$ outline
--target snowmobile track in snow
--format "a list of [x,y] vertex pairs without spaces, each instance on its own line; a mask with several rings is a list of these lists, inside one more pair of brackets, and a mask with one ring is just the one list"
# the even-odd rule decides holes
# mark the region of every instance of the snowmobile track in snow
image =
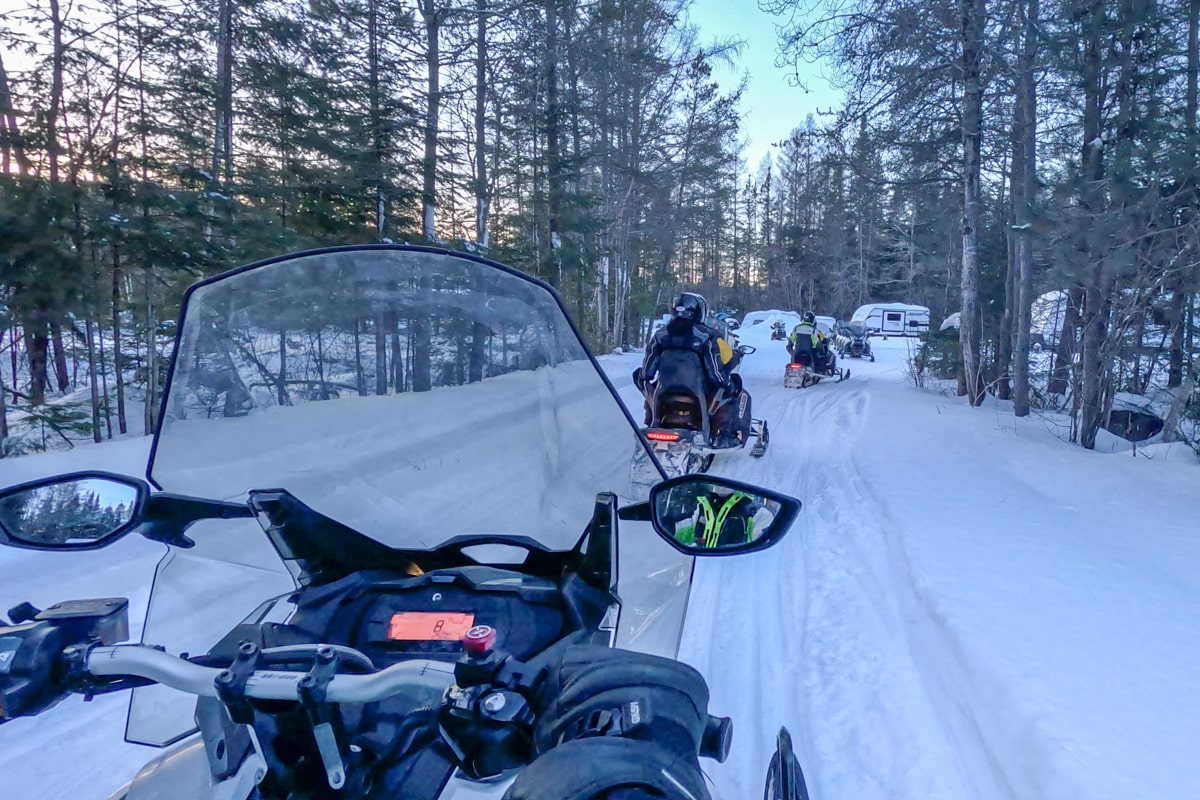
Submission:
[[[795,493],[806,505],[793,533],[775,550],[750,559],[699,561],[683,654],[704,671],[714,686],[715,711],[758,721],[738,728],[732,767],[716,776],[718,789],[733,797],[751,796],[773,744],[770,737],[780,724],[790,726],[814,798],[1016,798],[1004,766],[995,760],[979,720],[967,672],[942,626],[921,598],[895,522],[874,496],[852,457],[870,404],[870,380],[836,392],[797,393],[778,387],[763,395],[760,408],[779,434],[768,457],[758,464],[719,464],[721,473]],[[748,675],[745,654],[757,652],[758,675]],[[994,782],[977,786],[979,775],[992,775]],[[712,637],[706,653],[700,637]]]

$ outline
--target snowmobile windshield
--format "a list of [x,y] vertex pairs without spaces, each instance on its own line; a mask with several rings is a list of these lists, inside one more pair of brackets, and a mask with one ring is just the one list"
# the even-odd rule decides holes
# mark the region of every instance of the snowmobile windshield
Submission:
[[[648,475],[633,470],[634,454],[647,455],[643,439],[551,289],[525,275],[471,256],[421,248],[360,247],[311,252],[248,267],[199,284],[186,295],[176,354],[147,476],[164,491],[223,500],[244,500],[249,489],[285,489],[311,508],[393,549],[427,551],[465,534],[535,542],[552,551],[569,550],[579,541],[593,513],[598,492],[614,492],[623,504],[645,500]],[[287,620],[296,582],[254,519],[204,520],[188,530],[193,549],[169,548],[156,573],[142,640],[174,652],[205,652],[239,623]],[[618,544],[620,611],[616,642],[619,646],[673,657],[679,645],[693,562],[657,537],[646,522],[622,521]],[[151,685],[134,690],[126,736],[129,741],[162,746],[194,731],[194,697]]]
[[504,267],[463,255],[417,248],[366,247],[313,252],[257,265],[199,284],[186,297],[177,353],[148,476],[163,490],[220,499],[241,499],[249,489],[284,488],[317,511],[391,548],[428,551],[459,535],[520,536],[554,550],[569,550],[579,539],[599,491],[613,491],[630,502],[630,459],[641,437],[553,293],[544,285]]

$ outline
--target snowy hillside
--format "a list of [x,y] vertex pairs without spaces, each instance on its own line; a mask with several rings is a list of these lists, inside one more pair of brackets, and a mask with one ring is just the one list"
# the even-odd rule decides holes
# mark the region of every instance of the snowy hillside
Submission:
[[[746,315],[740,339],[759,348],[741,367],[756,416],[768,419],[773,437],[764,459],[739,453],[717,457],[713,471],[793,493],[806,503],[800,521],[779,548],[753,556],[698,561],[681,656],[704,672],[713,686],[713,712],[735,717],[734,749],[728,764],[705,766],[725,800],[757,797],[778,725],[790,727],[815,800],[1050,798],[1188,798],[1200,796],[1200,764],[1192,751],[1200,736],[1200,638],[1194,633],[1200,613],[1200,539],[1195,535],[1200,473],[1186,448],[1108,455],[1063,446],[1041,418],[1017,420],[995,408],[968,409],[964,402],[904,385],[905,340],[872,340],[878,363],[849,360],[851,380],[802,390],[783,390],[784,343],[769,340],[773,312]],[[112,695],[87,704],[72,698],[41,718],[0,726],[0,783],[6,800],[103,800],[156,751],[121,743],[125,699]],[[108,550],[69,556],[0,550],[0,602],[45,604],[70,597],[128,595],[140,616],[161,547],[131,538]],[[0,485],[90,466],[141,475],[149,441],[133,439],[72,451],[0,461]],[[641,400],[629,377],[640,354],[601,359],[625,401],[640,417]]]

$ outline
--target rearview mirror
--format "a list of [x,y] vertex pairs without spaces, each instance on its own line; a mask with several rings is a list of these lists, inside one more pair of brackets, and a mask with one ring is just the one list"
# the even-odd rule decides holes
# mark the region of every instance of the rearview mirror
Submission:
[[743,355],[747,355],[752,354],[756,351],[756,347],[749,345],[740,345],[737,350]]
[[103,472],[79,472],[29,482],[0,491],[0,544],[32,549],[55,550],[83,550],[103,547],[130,530],[136,523],[142,511],[148,492],[147,484],[135,479]]
[[801,502],[792,497],[722,477],[703,475],[686,475],[661,482],[651,489],[649,503],[650,517],[656,531],[676,549],[692,555],[705,556],[733,555],[766,549],[777,543],[790,527],[801,507]]

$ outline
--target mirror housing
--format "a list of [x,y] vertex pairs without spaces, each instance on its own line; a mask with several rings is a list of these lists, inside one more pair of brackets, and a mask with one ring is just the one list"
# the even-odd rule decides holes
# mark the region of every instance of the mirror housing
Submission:
[[[149,485],[142,479],[100,471],[84,471],[45,478],[0,490],[0,545],[29,549],[66,551],[98,549],[107,546],[133,531],[149,540],[183,548],[193,547],[195,543],[184,534],[192,524],[201,520],[250,518],[255,515],[245,503],[217,501],[167,493],[151,494]],[[57,492],[60,499],[69,499],[68,487],[74,484],[82,489],[92,481],[90,494],[105,490],[110,498],[117,497],[112,493],[120,492],[131,499],[129,492],[134,492],[136,497],[132,505],[123,504],[121,525],[111,524],[105,529],[103,511],[82,540],[70,541],[43,522],[39,528],[32,517],[43,514],[42,504],[49,502]],[[25,508],[30,502],[38,505]]]
[[717,476],[691,474],[666,480],[652,487],[649,501],[628,506],[619,511],[619,518],[629,520],[650,520],[659,536],[681,552],[695,556],[721,556],[742,554],[766,549],[778,543],[793,523],[802,505],[798,499],[756,486]]
[[742,355],[749,355],[755,353],[757,348],[751,345],[739,345],[738,350]]
[[35,550],[88,550],[101,548],[117,540],[134,528],[141,519],[149,493],[149,487],[144,481],[116,474],[99,471],[83,471],[41,479],[0,490],[0,544]]

